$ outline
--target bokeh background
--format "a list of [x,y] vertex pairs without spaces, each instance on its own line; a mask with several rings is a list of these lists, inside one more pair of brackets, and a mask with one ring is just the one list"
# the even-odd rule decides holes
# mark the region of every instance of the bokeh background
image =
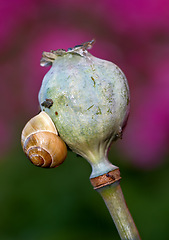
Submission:
[[129,120],[122,140],[113,144],[109,154],[109,159],[116,165],[120,167],[122,178],[121,184],[126,200],[143,240],[169,239],[169,153],[168,149],[169,143],[169,2],[165,0],[89,0],[82,1],[44,0],[14,0],[4,1],[0,0],[0,7],[0,146],[0,240],[51,240],[58,239],[62,240],[91,239],[120,239],[110,216],[99,194],[93,190],[89,180],[91,169],[87,161],[70,152],[64,164],[55,169],[41,169],[33,166],[26,158],[20,146],[20,137],[21,131],[27,121],[39,112],[37,95],[44,75],[50,69],[40,67],[39,63],[43,51],[55,50],[59,48],[67,48],[95,38],[96,43],[90,52],[96,56],[114,62],[123,70],[129,82],[131,94],[131,111]]

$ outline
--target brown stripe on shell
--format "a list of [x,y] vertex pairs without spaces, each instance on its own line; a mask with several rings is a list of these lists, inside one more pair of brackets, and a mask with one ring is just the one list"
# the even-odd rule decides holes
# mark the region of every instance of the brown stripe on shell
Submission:
[[47,167],[45,168],[51,167],[53,159],[52,161],[52,159],[51,155],[44,149],[40,147],[34,147],[36,146],[29,148],[27,154],[28,157],[33,164],[40,167]]
[[[46,131],[39,131],[36,133],[34,133],[28,137],[24,143],[24,149],[25,153],[30,160],[37,166],[46,167],[50,167],[50,168],[58,166],[64,161],[67,155],[67,149],[66,145],[62,139],[57,135],[54,133]],[[30,153],[31,154],[33,155],[31,157]],[[35,158],[33,161],[33,157]],[[38,162],[39,159],[39,164]]]

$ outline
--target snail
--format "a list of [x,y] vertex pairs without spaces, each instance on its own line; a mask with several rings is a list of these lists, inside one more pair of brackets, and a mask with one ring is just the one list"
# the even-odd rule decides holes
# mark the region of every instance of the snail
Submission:
[[57,129],[48,114],[43,111],[37,115],[30,120],[29,121],[25,126],[22,132],[21,139],[21,143],[24,151],[26,155],[33,164],[40,167],[53,168],[59,166],[65,159],[67,155],[67,148],[65,143],[64,142],[58,135]]

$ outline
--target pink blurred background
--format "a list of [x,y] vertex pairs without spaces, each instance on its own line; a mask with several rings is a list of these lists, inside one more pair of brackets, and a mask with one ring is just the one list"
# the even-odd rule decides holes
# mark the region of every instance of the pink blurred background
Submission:
[[1,105],[0,126],[0,159],[13,148],[20,137],[21,130],[26,122],[38,112],[38,93],[43,77],[49,68],[42,68],[39,63],[43,51],[55,50],[59,48],[67,48],[95,38],[96,43],[91,51],[93,55],[113,62],[119,66],[123,71],[128,79],[131,93],[131,111],[129,120],[122,140],[115,144],[125,160],[137,167],[147,169],[156,167],[163,163],[165,157],[168,153],[169,137],[169,1],[165,0],[140,0],[136,1],[114,0],[59,1],[51,0],[12,0],[10,1],[1,1],[0,8],[0,98]]

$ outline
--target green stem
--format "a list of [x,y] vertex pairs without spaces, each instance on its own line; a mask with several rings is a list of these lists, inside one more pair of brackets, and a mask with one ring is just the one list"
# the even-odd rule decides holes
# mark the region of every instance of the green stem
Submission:
[[141,239],[140,237],[137,229],[130,213],[126,204],[120,185],[119,181],[116,182],[110,185],[97,189],[97,190],[101,195],[104,200],[111,215],[122,240],[137,240]]

